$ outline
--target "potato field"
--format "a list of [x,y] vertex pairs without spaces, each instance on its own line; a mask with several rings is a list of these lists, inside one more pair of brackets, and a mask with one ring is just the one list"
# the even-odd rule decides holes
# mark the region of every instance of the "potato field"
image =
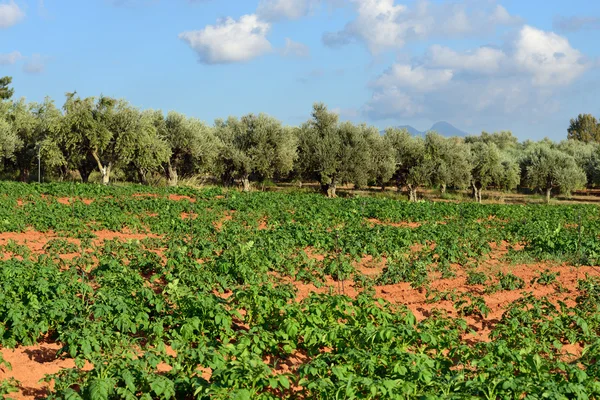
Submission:
[[116,187],[64,183],[33,185],[0,182],[0,397],[66,399],[583,399],[600,398],[600,215],[597,205],[485,205],[474,203],[415,202],[367,197],[329,199],[317,194],[286,192],[240,192],[222,189],[156,188],[134,185]]

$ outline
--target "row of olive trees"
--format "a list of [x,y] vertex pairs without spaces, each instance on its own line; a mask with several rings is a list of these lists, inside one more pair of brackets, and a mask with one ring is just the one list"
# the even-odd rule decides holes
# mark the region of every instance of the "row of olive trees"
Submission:
[[13,172],[26,182],[36,164],[41,160],[46,174],[61,179],[76,170],[85,183],[93,171],[98,171],[104,184],[108,184],[115,170],[123,171],[128,180],[147,183],[152,175],[163,174],[171,186],[177,185],[179,177],[199,174],[217,177],[227,186],[238,180],[248,191],[252,181],[280,180],[317,181],[328,196],[334,197],[339,184],[352,184],[358,187],[395,185],[400,189],[405,188],[410,200],[416,200],[418,188],[439,187],[443,193],[447,187],[471,189],[475,200],[481,201],[483,191],[490,187],[509,190],[521,185],[544,191],[549,198],[553,189],[567,193],[588,183],[600,182],[600,150],[597,144],[571,140],[556,144],[550,141],[520,143],[508,132],[461,138],[445,138],[431,131],[424,138],[413,137],[405,130],[390,128],[382,135],[373,127],[342,122],[321,103],[314,106],[311,119],[299,127],[285,127],[278,120],[263,114],[217,120],[213,126],[175,112],[165,115],[159,111],[137,109],[124,101],[102,96],[98,98],[80,98],[74,93],[68,93],[62,111],[48,98],[41,104],[10,100],[9,80],[0,83],[0,93],[5,100],[0,102],[0,154],[5,170]]
[[298,129],[299,147],[299,157],[295,171],[302,177],[318,180],[328,196],[335,196],[336,186],[340,183],[351,183],[359,187],[371,183],[384,187],[393,181],[398,189],[406,188],[410,201],[417,201],[417,189],[424,187],[439,187],[443,194],[449,186],[456,188],[470,188],[475,199],[481,203],[483,191],[491,186],[506,191],[521,185],[544,191],[548,202],[553,189],[566,194],[589,183],[600,183],[600,148],[598,144],[569,140],[557,144],[549,141],[519,143],[510,131],[463,138],[446,138],[434,132],[427,133],[424,138],[411,136],[406,129],[388,128],[382,136],[376,129],[362,125],[356,126],[348,122],[339,123],[335,114],[327,111],[325,105],[317,104],[314,108],[311,120]]

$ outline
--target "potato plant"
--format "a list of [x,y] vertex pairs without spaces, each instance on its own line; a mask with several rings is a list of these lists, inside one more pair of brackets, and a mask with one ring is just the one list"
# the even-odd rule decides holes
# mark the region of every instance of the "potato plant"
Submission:
[[[3,245],[0,266],[0,347],[13,348],[49,340],[62,345],[57,357],[73,359],[76,366],[46,377],[54,382],[50,399],[148,399],[405,398],[599,398],[600,318],[600,284],[596,276],[582,276],[572,305],[526,295],[510,303],[489,332],[490,341],[467,341],[473,319],[486,319],[491,308],[481,296],[433,290],[429,287],[461,266],[477,265],[492,251],[489,243],[526,244],[520,251],[538,260],[596,259],[600,226],[596,206],[525,206],[403,202],[373,198],[330,200],[311,194],[225,192],[221,189],[194,190],[189,188],[105,187],[67,184],[27,185],[0,183],[0,231],[18,233],[29,229],[58,235],[38,251],[15,242]],[[459,316],[438,310],[419,320],[406,306],[385,301],[374,294],[392,284],[426,289],[429,298],[449,303]],[[485,285],[492,278],[502,290],[523,291],[525,282],[511,273],[485,276],[480,272],[468,275],[468,285]],[[385,264],[377,274],[362,280],[358,262],[367,255]],[[329,291],[300,295],[298,287],[303,280],[329,285]],[[584,349],[573,359],[563,355],[569,344]],[[541,285],[552,283],[557,277],[545,272],[535,281]],[[583,215],[584,227],[573,235],[569,227]],[[3,380],[0,390],[4,395],[18,383]],[[107,231],[121,232],[122,237],[99,241]],[[350,296],[340,289],[342,282],[356,291]],[[563,225],[558,236],[550,226]],[[60,198],[93,200],[64,202]],[[410,227],[398,222],[420,222]],[[191,198],[170,199],[174,194]],[[141,233],[142,239],[126,236]]]

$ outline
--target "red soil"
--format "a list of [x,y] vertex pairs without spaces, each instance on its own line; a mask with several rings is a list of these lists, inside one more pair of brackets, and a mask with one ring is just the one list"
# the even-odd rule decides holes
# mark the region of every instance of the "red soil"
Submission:
[[[486,318],[474,317],[464,317],[474,333],[464,338],[471,341],[486,341],[494,325],[498,322],[509,305],[522,297],[524,293],[532,293],[536,298],[546,297],[556,305],[560,301],[574,307],[578,281],[587,275],[600,277],[600,269],[593,267],[576,267],[565,265],[554,265],[541,263],[516,265],[508,265],[500,261],[501,256],[507,252],[508,244],[502,242],[499,246],[491,245],[495,249],[477,270],[487,273],[489,280],[487,285],[467,285],[467,271],[457,265],[452,265],[456,277],[444,279],[437,273],[431,273],[429,288],[434,292],[454,293],[457,297],[465,293],[483,297],[486,304],[491,310]],[[434,309],[443,310],[451,317],[460,317],[452,300],[442,300],[431,303],[427,301],[427,291],[423,288],[413,288],[409,282],[390,285],[379,285],[374,287],[377,297],[401,305],[406,305],[419,321],[429,317]],[[330,292],[355,297],[362,289],[355,286],[352,280],[337,282],[328,276],[322,286],[318,287],[311,283],[303,283],[280,277],[276,280],[295,284],[297,291],[297,300],[301,301],[312,293],[326,293]],[[486,293],[485,289],[497,281],[495,276],[498,272],[511,273],[523,279],[526,286],[522,289]],[[385,265],[385,259],[376,262],[371,256],[367,256],[354,265],[358,272],[372,278],[378,277]],[[554,284],[546,286],[531,282],[547,269],[558,274],[556,281],[563,289],[558,291]],[[313,249],[308,248],[304,250],[309,258],[319,261],[325,259],[322,254],[315,253]],[[522,245],[514,245],[515,250],[521,249]]]
[[175,201],[181,201],[186,200],[191,202],[194,203],[196,202],[196,199],[189,196],[179,195],[174,194],[170,194],[169,197],[170,200]]
[[[24,232],[8,232],[0,233],[0,246],[6,245],[11,240],[20,245],[25,245],[35,254],[39,254],[44,252],[44,248],[50,240],[59,238],[64,239],[72,243],[79,245],[81,240],[73,238],[61,237],[52,231],[44,232],[40,232],[29,228]],[[134,240],[140,240],[151,237],[156,238],[160,236],[149,233],[132,233],[126,229],[122,232],[117,232],[106,230],[95,231],[93,232],[97,237],[91,242],[95,245],[99,245],[106,240],[111,240],[115,239],[123,241]]]
[[384,222],[379,220],[375,218],[370,218],[365,220],[372,225],[383,225],[395,227],[410,228],[412,229],[420,227],[422,224],[418,222],[409,222],[405,221],[401,222]]
[[89,205],[94,202],[94,199],[79,198],[61,197],[60,198],[56,198],[57,202],[61,203],[62,204],[69,205],[74,202],[78,200],[82,202],[87,205]]
[[234,211],[230,210],[225,212],[223,217],[221,220],[213,222],[214,227],[217,231],[221,231],[225,222],[230,221],[233,219],[233,215]]
[[[39,382],[44,378],[46,374],[54,374],[65,368],[71,368],[75,367],[73,359],[57,359],[56,355],[61,346],[55,343],[44,343],[33,346],[24,346],[13,350],[5,349],[0,349],[0,352],[5,360],[11,364],[12,369],[8,369],[0,367],[0,381],[11,377],[16,379],[20,382],[19,391],[8,396],[15,399],[34,399],[45,398],[48,394],[49,385],[44,382]],[[91,369],[91,365],[87,365],[84,369]]]

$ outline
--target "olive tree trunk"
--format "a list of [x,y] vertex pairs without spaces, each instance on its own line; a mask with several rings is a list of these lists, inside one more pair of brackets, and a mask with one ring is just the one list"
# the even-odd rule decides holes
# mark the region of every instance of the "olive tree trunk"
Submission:
[[149,184],[148,183],[147,173],[145,169],[141,168],[138,168],[137,173],[138,171],[138,178],[140,182],[141,183],[145,185]]
[[110,175],[111,169],[111,165],[109,162],[109,164],[103,167],[102,174],[102,181],[103,185],[108,185],[110,182]]
[[103,164],[97,152],[98,151],[93,151],[92,154],[93,158],[97,161],[98,167],[102,177],[102,184],[107,186],[110,182],[110,174],[112,166],[112,162],[110,162],[106,165]]
[[244,192],[249,192],[251,188],[251,187],[248,175],[244,175],[242,179],[243,189]]
[[480,203],[481,205],[482,201],[482,187],[481,187],[475,183],[473,183],[472,186],[473,192],[473,196],[476,202]]
[[418,200],[417,191],[417,187],[412,185],[413,184],[409,184],[407,185],[408,191],[408,197],[410,202],[415,202]]
[[336,189],[337,185],[336,182],[333,182],[329,184],[327,190],[327,196],[330,198],[335,198],[336,196]]
[[546,203],[548,204],[550,203],[551,195],[552,188],[551,187],[547,187],[546,190]]
[[177,186],[178,182],[178,174],[176,169],[170,161],[167,163],[166,174],[168,186],[174,187]]
[[335,182],[330,183],[326,184],[321,184],[321,189],[322,193],[326,195],[328,198],[332,198],[336,197],[336,186],[337,186]]

